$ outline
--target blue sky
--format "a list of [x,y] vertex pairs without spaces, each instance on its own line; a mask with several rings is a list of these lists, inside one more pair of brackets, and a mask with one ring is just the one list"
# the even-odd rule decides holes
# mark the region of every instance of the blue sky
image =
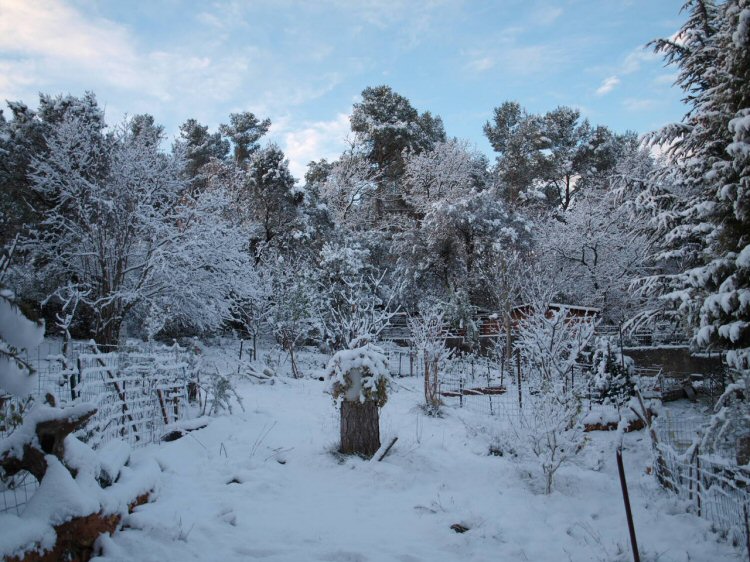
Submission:
[[112,124],[127,114],[149,112],[174,136],[179,124],[191,116],[214,128],[233,111],[250,110],[275,122],[270,136],[286,150],[294,173],[300,177],[308,160],[324,157],[335,158],[344,145],[352,104],[366,86],[387,84],[409,99],[419,111],[428,110],[443,117],[449,135],[468,139],[490,155],[491,150],[481,131],[493,108],[506,100],[516,100],[533,112],[544,112],[562,104],[577,107],[594,123],[605,124],[618,131],[629,129],[644,132],[681,118],[680,91],[671,85],[676,73],[642,45],[654,38],[671,36],[682,22],[679,10],[683,0],[572,0],[555,2],[503,0],[256,0],[252,1],[122,0],[0,0],[0,98],[36,104],[37,92],[82,94],[86,89],[95,91]]

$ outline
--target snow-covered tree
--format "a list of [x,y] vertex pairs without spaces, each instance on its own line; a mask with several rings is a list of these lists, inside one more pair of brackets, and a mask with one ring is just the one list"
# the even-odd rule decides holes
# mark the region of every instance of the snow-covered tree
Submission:
[[496,172],[501,183],[506,189],[507,200],[512,203],[522,203],[543,208],[567,210],[575,196],[583,190],[593,177],[600,175],[614,166],[617,145],[628,137],[620,138],[603,126],[592,127],[588,120],[581,118],[580,111],[569,107],[561,106],[543,115],[530,114],[516,102],[506,102],[495,109],[492,122],[487,122],[484,127],[485,134],[498,155]]
[[550,308],[543,289],[538,289],[529,296],[531,304],[520,321],[515,345],[521,355],[526,375],[526,386],[527,390],[517,416],[510,416],[511,435],[515,441],[514,445],[536,457],[541,464],[545,485],[545,493],[551,493],[554,476],[559,467],[578,453],[583,445],[583,433],[579,418],[584,387],[580,377],[576,380],[568,377],[574,364],[593,336],[594,324],[593,319],[575,317],[566,309],[554,310]]
[[228,202],[225,194],[215,189],[190,197],[181,154],[164,154],[159,147],[159,129],[146,121],[128,122],[107,133],[101,120],[81,117],[74,111],[53,127],[47,141],[48,153],[33,163],[33,188],[51,204],[36,232],[24,244],[40,277],[52,286],[51,294],[72,284],[80,295],[78,310],[92,319],[91,331],[98,343],[117,344],[124,319],[132,313],[151,320],[152,334],[164,325],[189,323],[199,329],[215,328],[229,316],[228,295],[237,291],[249,264],[246,251],[247,236],[223,214]]
[[701,444],[701,451],[705,454],[714,454],[735,461],[739,464],[747,464],[750,460],[750,376],[746,375],[728,386],[715,405],[713,414],[704,432]]
[[543,255],[547,273],[558,291],[559,299],[580,305],[596,306],[602,309],[605,317],[613,322],[620,323],[638,311],[638,301],[633,299],[630,289],[631,282],[646,272],[647,260],[650,249],[650,238],[632,223],[630,212],[618,199],[615,192],[602,189],[590,189],[576,198],[567,212],[546,221],[541,221],[536,232],[538,253]]
[[210,332],[218,330],[227,322],[234,319],[241,303],[258,302],[267,297],[268,288],[261,281],[248,248],[248,228],[231,213],[231,195],[222,189],[211,189],[198,194],[196,198],[184,198],[175,210],[178,228],[169,245],[154,264],[152,276],[154,284],[160,290],[146,299],[150,308],[147,316],[156,335],[162,327],[169,331]]
[[367,87],[362,93],[362,100],[355,104],[350,118],[351,128],[365,146],[367,158],[387,180],[394,180],[403,173],[403,159],[405,153],[427,151],[437,142],[446,140],[442,122],[439,117],[434,117],[428,112],[420,114],[407,99],[386,86]]
[[162,247],[173,238],[174,231],[172,210],[177,199],[184,189],[184,180],[180,179],[181,162],[159,152],[144,135],[134,135],[126,125],[109,135],[103,134],[103,121],[91,121],[69,114],[48,137],[49,155],[34,162],[34,189],[53,203],[29,245],[35,264],[49,278],[74,281],[87,296],[84,301],[94,317],[94,335],[100,343],[116,343],[124,316],[142,297],[155,291],[152,273]]
[[396,296],[396,291],[390,291],[384,282],[386,271],[379,274],[360,275],[356,277],[342,278],[332,290],[328,291],[329,299],[322,316],[328,338],[335,349],[343,348],[363,338],[369,341],[377,341],[381,333],[398,310],[392,304]]
[[634,369],[634,363],[632,359],[624,355],[622,349],[609,337],[603,336],[595,339],[592,361],[594,376],[591,382],[592,388],[592,398],[600,402],[615,405],[619,411],[635,394],[635,384],[631,377]]
[[510,369],[510,360],[513,352],[512,339],[513,308],[523,303],[524,296],[529,289],[528,285],[529,281],[540,276],[540,272],[533,262],[528,252],[522,252],[511,246],[499,248],[488,258],[484,260],[482,275],[488,289],[489,297],[489,306],[493,314],[497,316],[498,326],[504,336],[504,341],[497,340],[496,345],[497,350],[505,359],[504,364]]
[[318,295],[310,265],[295,257],[287,258],[279,255],[266,257],[266,265],[271,268],[273,292],[268,322],[278,343],[289,355],[293,377],[297,378],[301,376],[296,359],[296,350],[319,330],[319,316],[316,310]]
[[440,387],[440,372],[450,353],[445,344],[446,333],[444,319],[444,313],[437,304],[424,303],[419,314],[409,318],[408,323],[412,339],[412,343],[423,363],[424,371],[424,387],[425,405],[428,412],[436,415],[442,402],[439,395]]
[[230,124],[223,124],[219,127],[220,133],[230,140],[233,146],[233,155],[236,164],[242,164],[254,153],[260,149],[258,142],[268,131],[271,125],[270,119],[259,120],[252,112],[244,112],[230,114]]
[[[8,251],[0,254],[0,399],[8,395],[24,398],[28,396],[33,388],[33,369],[21,356],[24,350],[32,349],[40,344],[44,336],[44,325],[28,319],[21,311],[16,303],[13,292],[4,285],[4,278],[9,266],[15,246],[14,244]],[[4,411],[0,409],[0,422],[6,421]],[[6,402],[3,398],[0,402],[0,407]]]
[[201,177],[202,169],[214,159],[223,160],[229,152],[229,142],[222,138],[220,133],[210,133],[208,127],[199,123],[194,119],[188,119],[179,127],[179,135],[176,144],[175,151],[183,152],[185,160],[185,173],[193,182],[193,191],[200,191],[205,185],[206,179]]
[[397,258],[396,276],[405,283],[406,296],[417,302],[424,296],[430,296],[446,302],[455,291],[465,290],[478,301],[486,290],[486,285],[482,277],[483,264],[497,254],[523,244],[528,237],[529,223],[508,208],[494,188],[480,191],[471,191],[460,198],[439,200],[429,205],[422,220],[395,236],[392,251]]
[[306,226],[301,216],[300,210],[304,202],[304,190],[296,185],[283,152],[278,146],[271,144],[250,154],[247,160],[242,191],[242,204],[246,206],[252,226],[251,243],[253,251],[258,256],[269,249],[280,251],[289,250],[298,239],[305,236]]
[[509,415],[508,445],[514,449],[534,458],[541,466],[544,482],[544,490],[546,494],[551,493],[555,474],[560,467],[579,453],[584,444],[584,434],[580,421],[581,403],[575,388],[565,387],[561,381],[555,381],[551,384],[541,381],[536,374],[531,374],[528,382],[535,389],[524,395],[523,407],[518,410],[517,415]]
[[321,187],[321,198],[325,203],[333,221],[338,226],[351,230],[366,228],[373,225],[374,219],[372,199],[375,195],[381,175],[356,149],[352,148],[341,156],[339,160],[332,164]]
[[531,295],[530,302],[527,309],[523,312],[524,316],[519,322],[515,347],[520,353],[527,372],[537,380],[541,386],[551,387],[559,382],[564,383],[580,356],[592,339],[596,322],[594,318],[574,316],[564,305],[558,309],[551,308],[549,298],[544,296],[550,291],[542,289]]
[[660,295],[662,304],[674,307],[687,321],[692,329],[695,343],[701,347],[712,346],[727,349],[726,360],[730,367],[742,371],[750,369],[750,195],[750,4],[745,0],[718,1],[692,0],[686,3],[687,20],[674,37],[653,42],[655,50],[679,70],[677,82],[684,92],[689,109],[681,123],[667,126],[652,136],[652,141],[664,147],[670,164],[666,173],[652,179],[644,210],[651,214],[660,245],[654,260],[676,266],[677,271],[642,278],[640,286],[644,293]]
[[471,191],[484,189],[488,182],[486,157],[470,149],[467,142],[455,140],[439,142],[430,150],[410,153],[406,159],[404,178],[404,200],[414,209],[418,216],[423,216],[431,204],[440,201],[450,201],[462,197]]

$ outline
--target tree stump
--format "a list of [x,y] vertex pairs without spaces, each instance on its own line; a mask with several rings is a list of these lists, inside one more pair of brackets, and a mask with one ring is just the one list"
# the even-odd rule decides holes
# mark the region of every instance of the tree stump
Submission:
[[370,399],[363,402],[343,400],[341,404],[340,433],[341,441],[339,451],[344,454],[357,454],[368,457],[372,457],[380,447],[379,418],[378,403]]

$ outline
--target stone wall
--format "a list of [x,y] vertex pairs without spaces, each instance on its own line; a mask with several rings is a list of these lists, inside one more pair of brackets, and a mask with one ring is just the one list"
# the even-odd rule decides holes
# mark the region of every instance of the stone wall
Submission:
[[719,374],[722,370],[722,357],[719,353],[709,354],[692,354],[688,346],[666,346],[662,347],[650,347],[624,348],[624,354],[634,360],[637,367],[656,368],[661,368],[666,376],[680,377],[692,374]]

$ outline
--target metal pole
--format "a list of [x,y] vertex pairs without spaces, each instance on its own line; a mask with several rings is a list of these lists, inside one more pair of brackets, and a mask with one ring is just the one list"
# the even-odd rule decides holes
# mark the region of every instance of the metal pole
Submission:
[[640,562],[640,560],[637,543],[630,503],[626,480],[622,458],[622,450],[619,446],[616,452],[618,469],[621,486],[625,508],[627,521],[629,529],[630,539],[633,555],[634,562]]

